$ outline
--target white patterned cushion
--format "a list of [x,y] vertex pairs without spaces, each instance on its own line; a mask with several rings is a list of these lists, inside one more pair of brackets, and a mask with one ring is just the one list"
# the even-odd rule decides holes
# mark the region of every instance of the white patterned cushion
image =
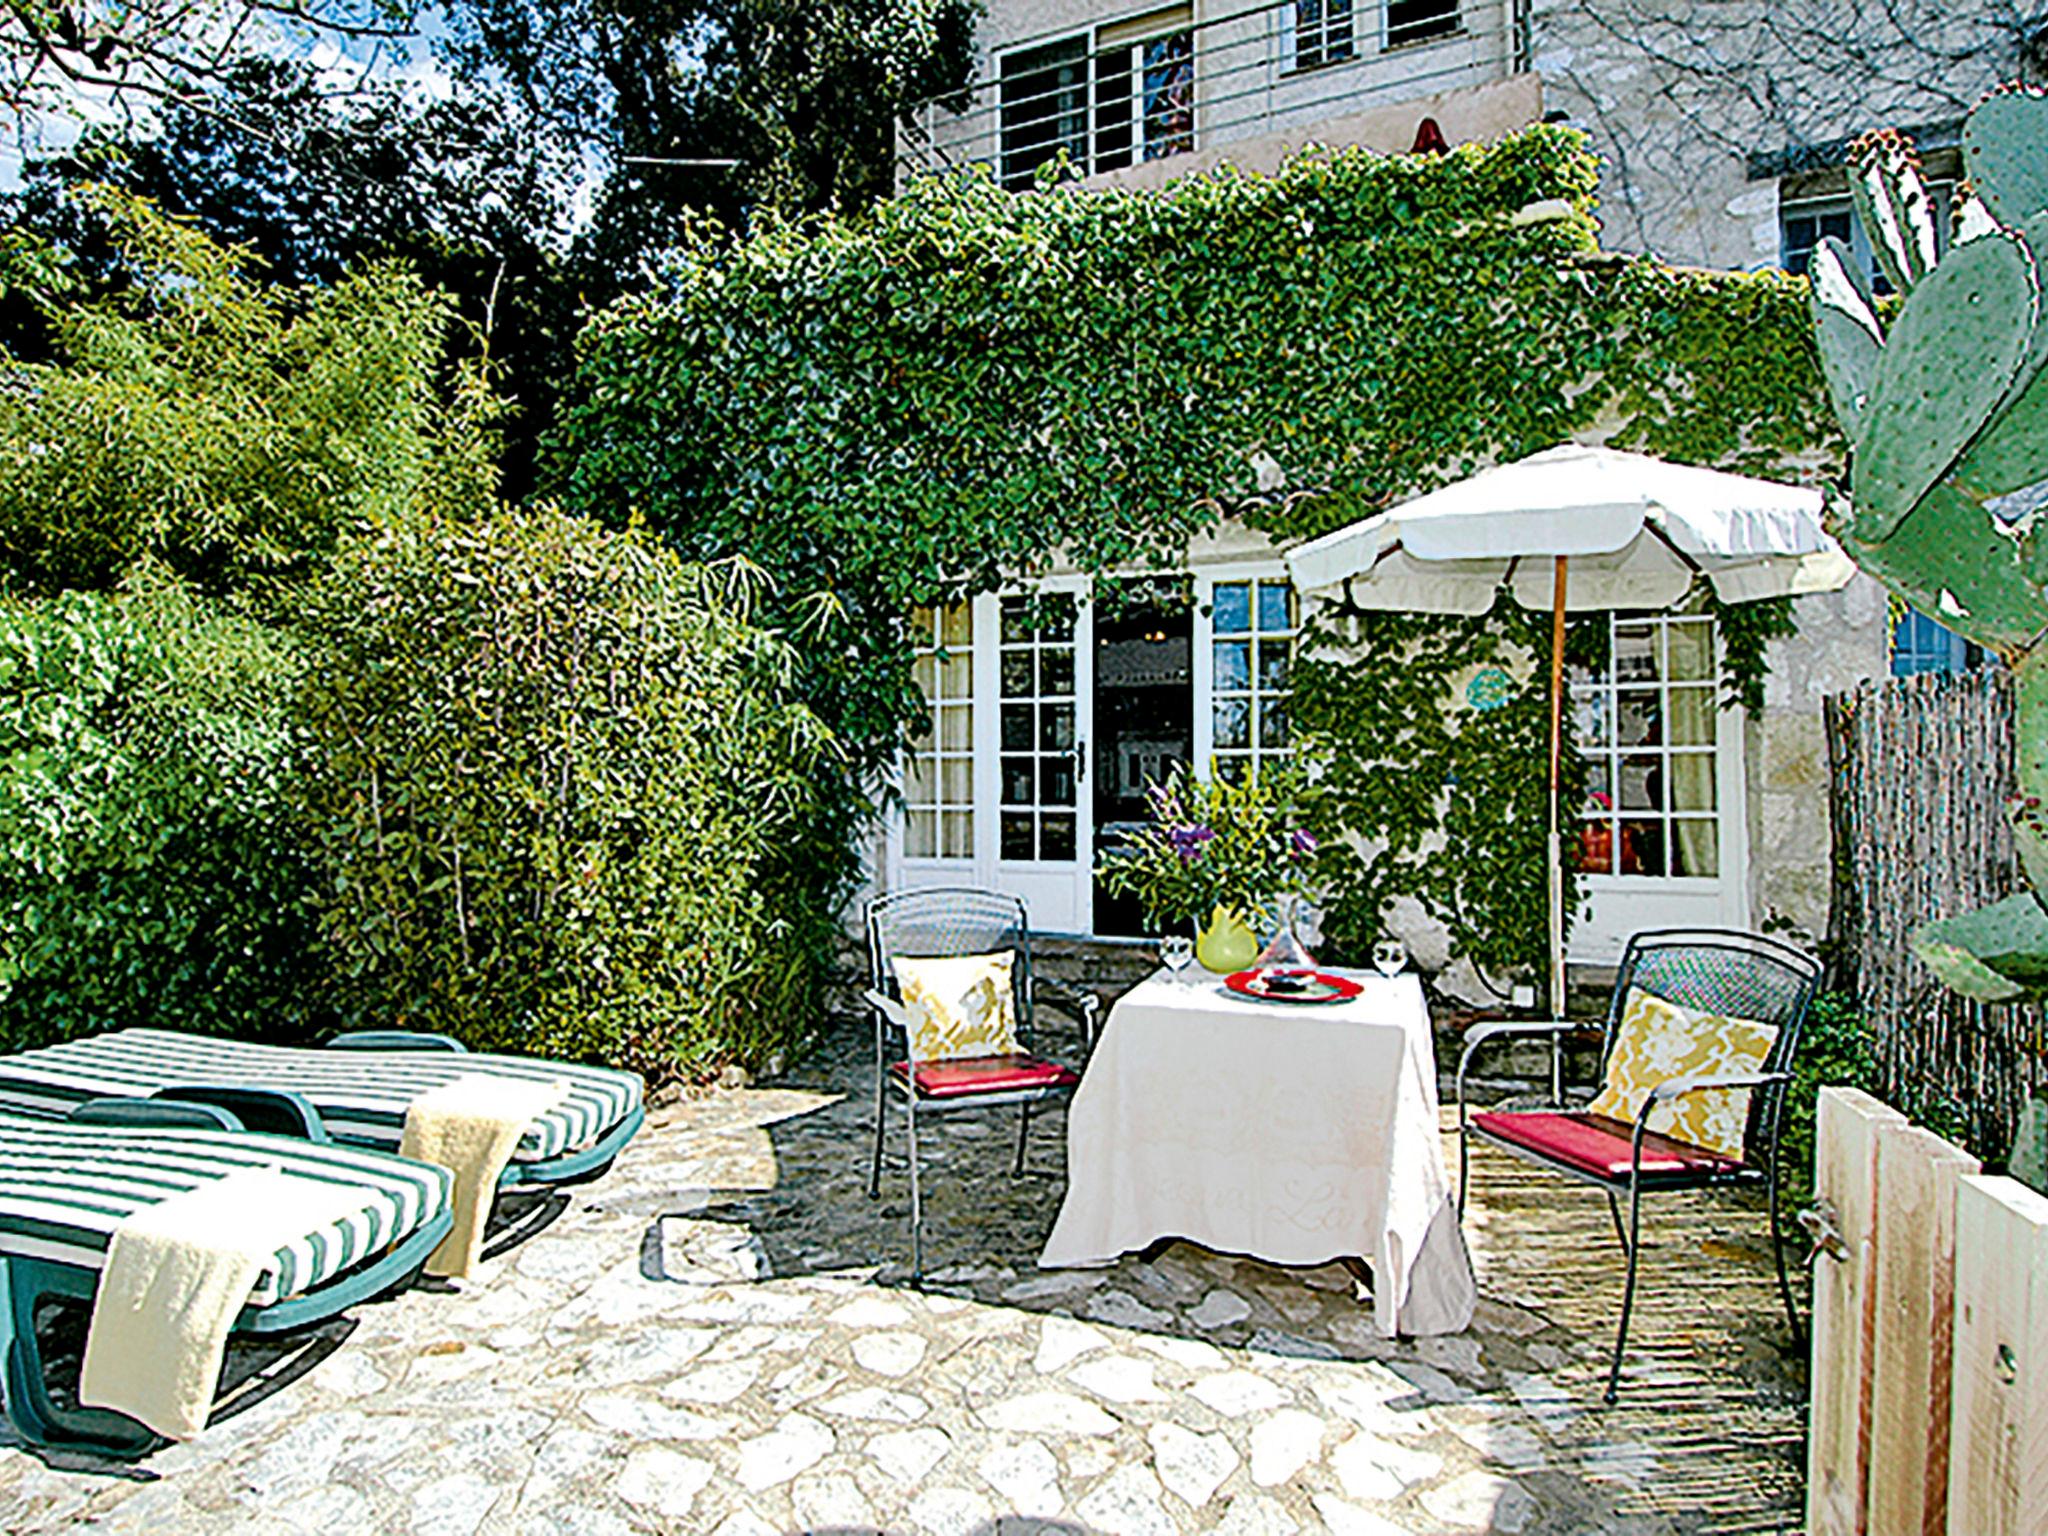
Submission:
[[909,1022],[909,1054],[914,1061],[924,1062],[1015,1053],[1018,1049],[1013,979],[1014,950],[990,954],[894,959],[892,963]]

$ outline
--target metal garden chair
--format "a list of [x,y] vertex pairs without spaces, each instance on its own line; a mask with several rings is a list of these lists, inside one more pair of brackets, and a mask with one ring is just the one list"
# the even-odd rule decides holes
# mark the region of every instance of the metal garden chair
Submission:
[[[1471,1137],[1476,1136],[1523,1159],[1603,1189],[1627,1260],[1627,1275],[1605,1402],[1615,1402],[1637,1283],[1640,1204],[1645,1193],[1761,1185],[1767,1192],[1779,1288],[1796,1344],[1804,1337],[1789,1283],[1778,1219],[1779,1192],[1778,1149],[1785,1095],[1802,1028],[1819,981],[1820,963],[1796,948],[1765,936],[1722,930],[1664,930],[1637,934],[1626,947],[1605,1018],[1601,1064],[1604,1075],[1631,988],[1639,988],[1690,1010],[1770,1024],[1778,1033],[1759,1071],[1751,1074],[1670,1078],[1655,1086],[1632,1125],[1564,1107],[1560,1064],[1563,1035],[1574,1027],[1569,1021],[1498,1021],[1479,1024],[1467,1032],[1457,1074],[1460,1144],[1459,1210],[1464,1208]],[[1480,1049],[1507,1038],[1546,1035],[1552,1040],[1552,1080],[1549,1107],[1532,1111],[1511,1101],[1488,1112],[1469,1113],[1466,1088],[1469,1067]],[[1655,1107],[1705,1089],[1750,1089],[1743,1155],[1739,1160],[1648,1130],[1648,1118]],[[1625,1194],[1629,1204],[1625,1228],[1618,1203]]]
[[[893,1089],[906,1107],[914,1281],[922,1280],[922,1208],[917,1132],[919,1113],[1019,1105],[1020,1117],[1014,1175],[1022,1175],[1033,1104],[1073,1091],[1080,1077],[1066,1066],[1031,1054],[1035,1007],[1041,1003],[1061,1007],[1080,1023],[1084,1053],[1093,1049],[1099,1000],[1033,974],[1029,922],[1024,902],[1012,895],[974,888],[948,887],[911,890],[873,898],[865,910],[871,982],[866,996],[874,1014],[876,1065],[875,1141],[868,1195],[879,1198],[887,1103]],[[1012,950],[1019,1054],[920,1061],[909,1060],[908,1023],[892,961],[899,959],[998,953]]]

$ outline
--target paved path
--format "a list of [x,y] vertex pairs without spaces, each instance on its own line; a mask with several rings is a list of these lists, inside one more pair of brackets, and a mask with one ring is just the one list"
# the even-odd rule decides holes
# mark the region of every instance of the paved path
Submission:
[[923,1294],[904,1285],[901,1168],[876,1204],[861,1189],[867,1104],[862,1042],[846,1037],[783,1086],[707,1095],[662,1109],[616,1170],[487,1266],[483,1283],[461,1294],[423,1289],[370,1308],[287,1357],[237,1349],[231,1368],[254,1377],[254,1399],[191,1443],[130,1469],[0,1445],[0,1529],[43,1532],[91,1521],[95,1530],[488,1533],[1045,1532],[1628,1533],[1796,1529],[1799,1413],[1753,1211],[1707,1201],[1653,1220],[1638,1352],[1618,1410],[1598,1408],[1599,1373],[1619,1275],[1599,1199],[1483,1158],[1472,1225],[1486,1301],[1469,1335],[1423,1342],[1382,1342],[1340,1270],[1282,1271],[1181,1246],[1104,1271],[1040,1274],[1030,1262],[1053,1217],[1063,1153],[1058,1115],[1036,1128],[1027,1178],[1005,1176],[1013,1121],[954,1116],[928,1152],[932,1280]]

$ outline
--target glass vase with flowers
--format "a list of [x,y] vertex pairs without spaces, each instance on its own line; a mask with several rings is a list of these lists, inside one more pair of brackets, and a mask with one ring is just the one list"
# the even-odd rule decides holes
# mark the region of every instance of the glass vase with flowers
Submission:
[[1135,897],[1152,925],[1164,929],[1192,923],[1197,929],[1196,956],[1207,970],[1223,974],[1251,967],[1260,954],[1260,933],[1282,925],[1308,884],[1317,842],[1300,824],[1301,775],[1289,764],[1266,764],[1255,775],[1199,777],[1183,766],[1147,790],[1151,819],[1120,846],[1101,855],[1097,869],[1106,891]]

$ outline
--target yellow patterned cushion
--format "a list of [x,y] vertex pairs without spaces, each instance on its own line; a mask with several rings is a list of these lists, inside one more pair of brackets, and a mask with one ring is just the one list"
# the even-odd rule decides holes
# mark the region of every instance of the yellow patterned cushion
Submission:
[[1018,1050],[1013,979],[1014,951],[990,954],[923,958],[895,958],[892,963],[909,1020],[909,1052],[912,1060],[922,1062],[1014,1053]]
[[[1627,997],[1602,1089],[1589,1106],[1589,1111],[1632,1124],[1654,1085],[1674,1077],[1746,1074],[1760,1071],[1775,1039],[1776,1028],[1749,1019],[1700,1013],[1632,986]],[[1651,1130],[1731,1158],[1742,1158],[1750,1090],[1730,1089],[1695,1092],[1657,1107],[1648,1123]]]

